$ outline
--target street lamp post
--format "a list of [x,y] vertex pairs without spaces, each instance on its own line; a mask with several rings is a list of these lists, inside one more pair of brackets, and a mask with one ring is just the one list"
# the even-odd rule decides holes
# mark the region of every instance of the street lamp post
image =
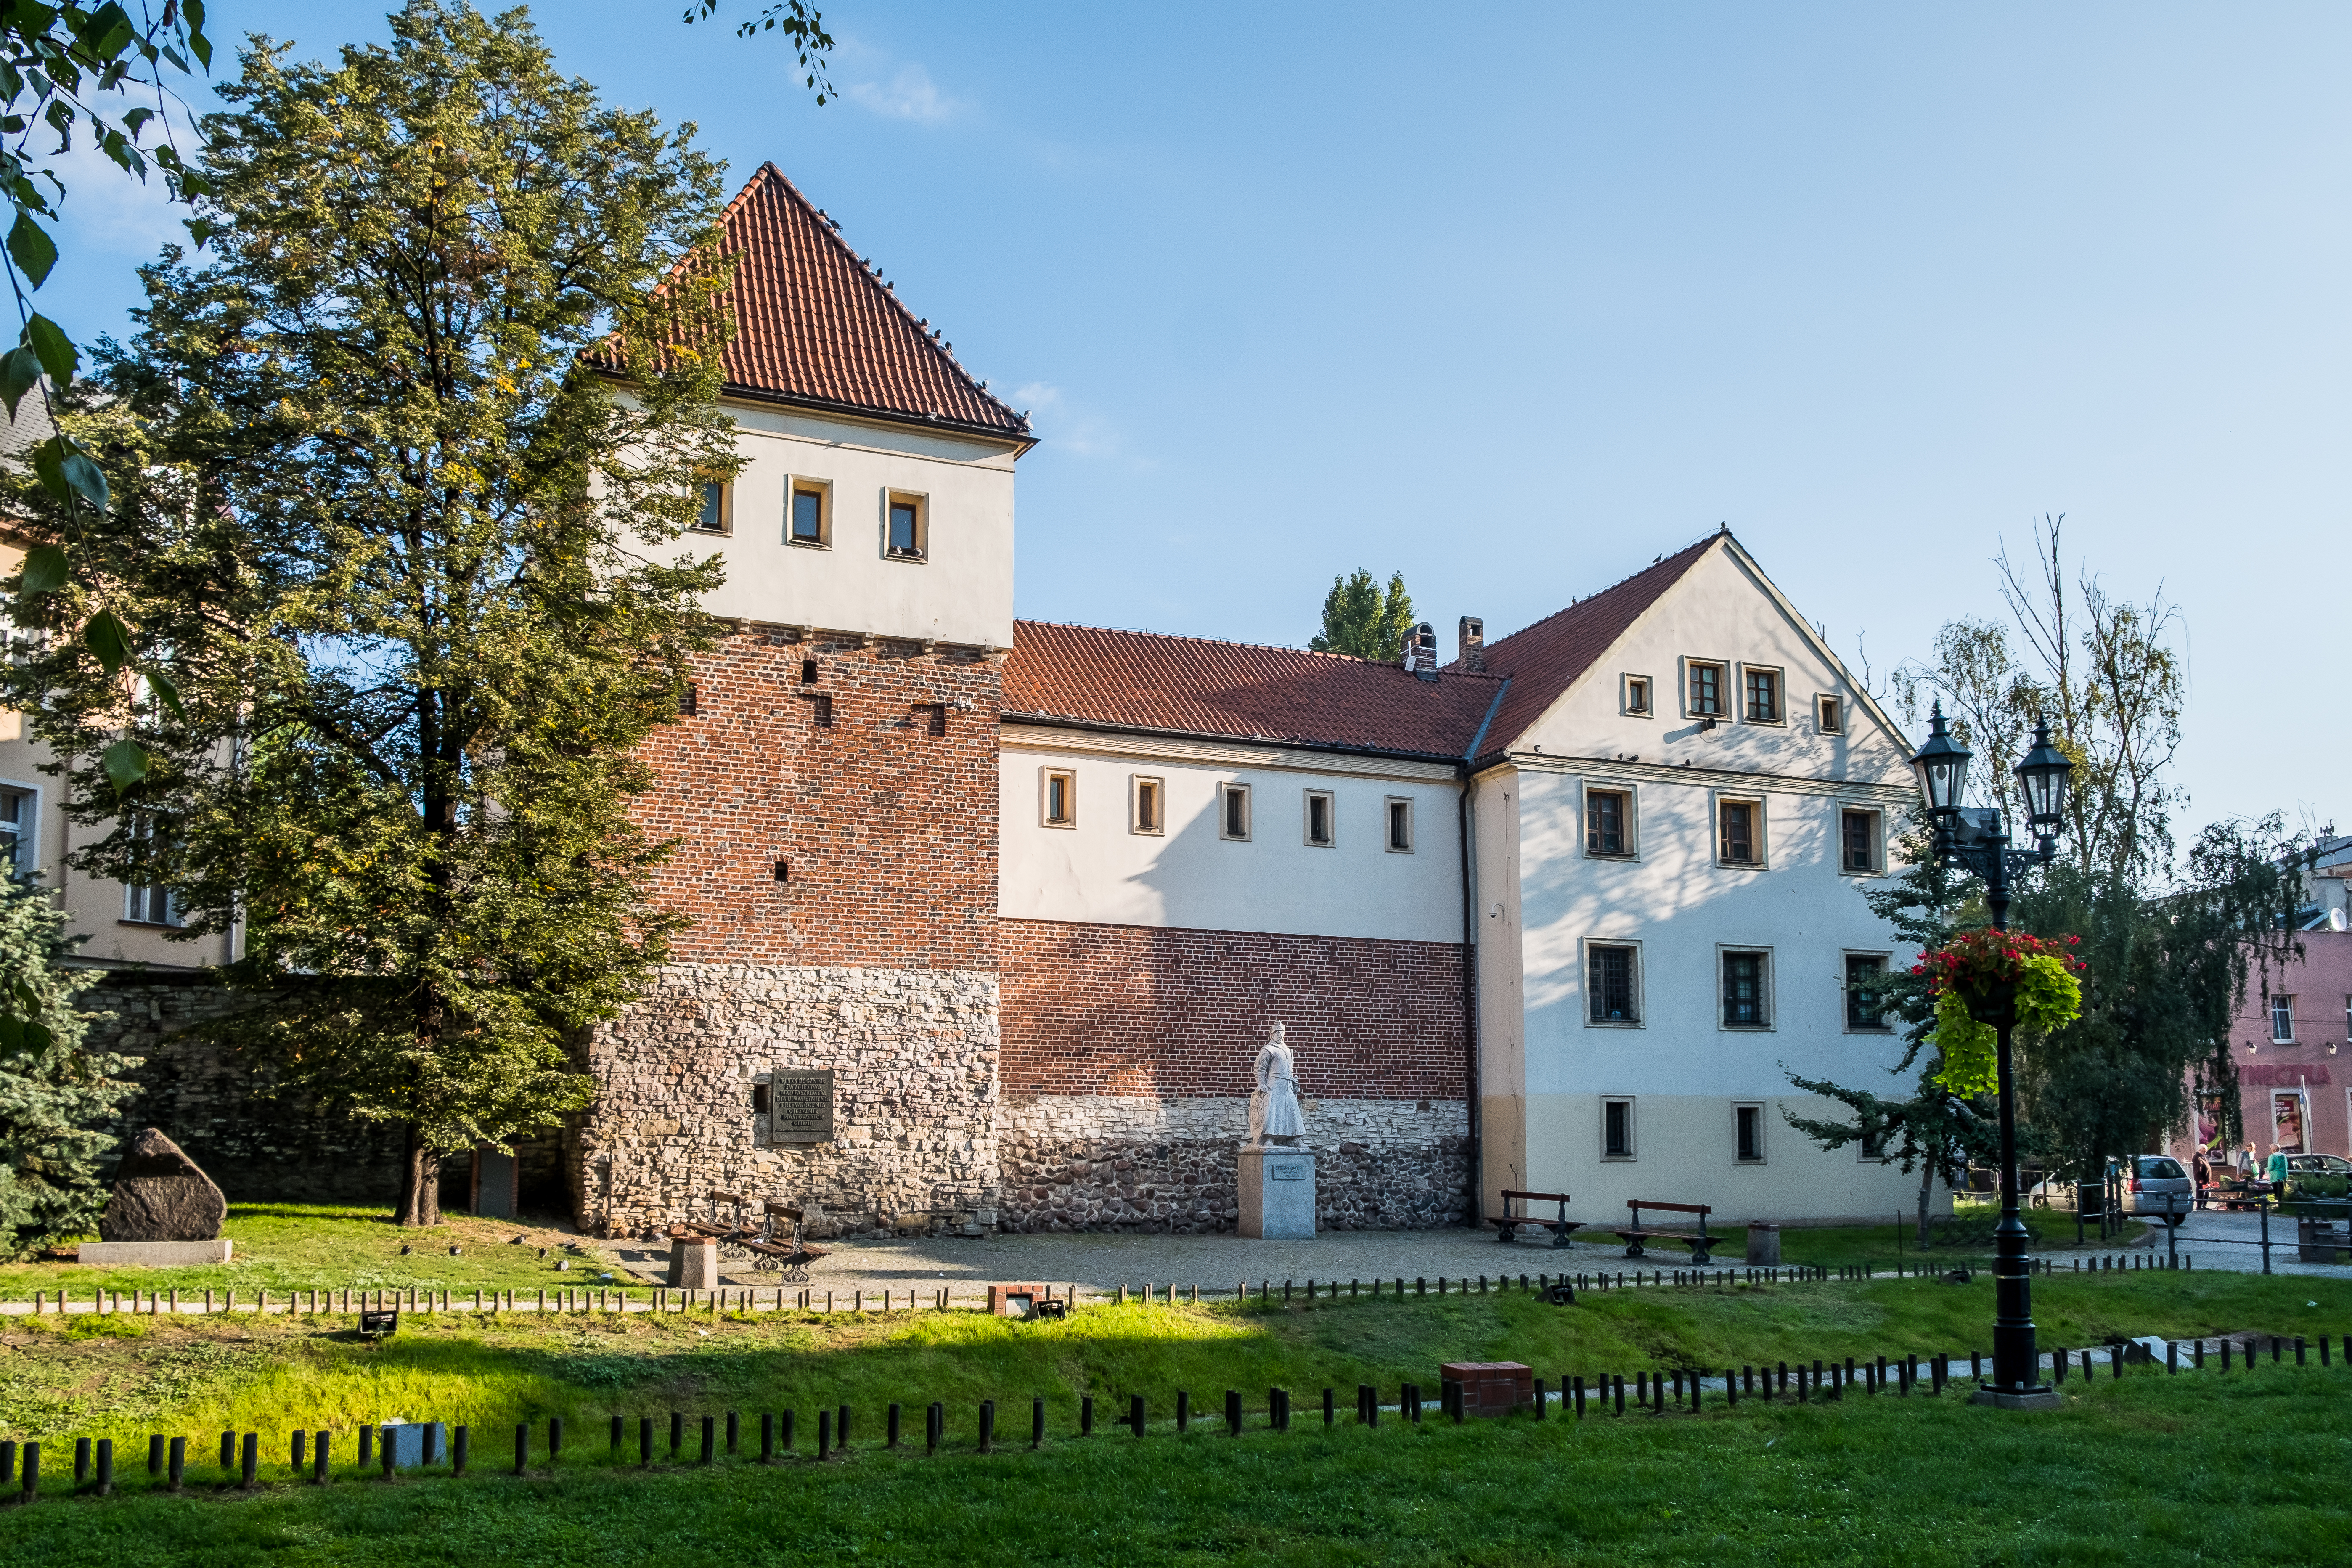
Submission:
[[[2054,858],[2071,763],[2052,743],[2046,724],[2037,723],[2033,745],[2014,770],[2037,845],[2033,851],[2011,851],[2006,824],[1999,808],[1964,808],[1960,805],[1970,752],[1949,737],[1939,703],[1931,715],[1931,734],[1912,762],[1927,806],[1937,863],[1975,873],[1983,880],[1994,929],[2006,931],[2012,876]],[[2028,1237],[2020,1211],[2011,1053],[2014,1000],[2005,997],[1975,1016],[1996,1028],[2001,1214],[1996,1233],[1994,1363],[1991,1381],[1974,1399],[2005,1408],[2051,1408],[2059,1403],[2054,1390],[2042,1384],[2032,1311]]]

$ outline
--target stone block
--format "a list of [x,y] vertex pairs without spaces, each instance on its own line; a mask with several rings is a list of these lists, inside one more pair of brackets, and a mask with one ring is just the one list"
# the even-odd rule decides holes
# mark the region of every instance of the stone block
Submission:
[[992,1284],[988,1287],[988,1310],[994,1315],[1023,1319],[1034,1316],[1036,1306],[1049,1299],[1050,1288],[1043,1284],[1026,1283],[1023,1284]]
[[396,1418],[381,1426],[378,1436],[384,1448],[391,1453],[395,1470],[421,1468],[429,1462],[438,1462],[447,1452],[446,1429],[443,1422],[410,1423]]
[[1245,1237],[1277,1239],[1310,1238],[1317,1234],[1315,1153],[1306,1147],[1243,1148],[1238,1155],[1239,1233]]
[[1746,1229],[1746,1264],[1754,1267],[1778,1267],[1780,1263],[1780,1226],[1774,1222],[1748,1221]]
[[116,1173],[112,1191],[99,1225],[100,1239],[110,1242],[206,1241],[218,1237],[226,1205],[220,1189],[173,1142],[156,1128],[148,1127],[133,1136]]
[[1452,1381],[1462,1384],[1465,1414],[1469,1416],[1499,1416],[1533,1405],[1531,1367],[1520,1363],[1452,1363],[1441,1364],[1441,1382]]
[[179,1267],[230,1262],[233,1243],[226,1238],[210,1240],[170,1241],[83,1242],[79,1248],[79,1262],[87,1267]]
[[672,1254],[667,1283],[674,1288],[691,1289],[715,1289],[720,1286],[716,1240],[710,1237],[673,1234],[672,1238]]

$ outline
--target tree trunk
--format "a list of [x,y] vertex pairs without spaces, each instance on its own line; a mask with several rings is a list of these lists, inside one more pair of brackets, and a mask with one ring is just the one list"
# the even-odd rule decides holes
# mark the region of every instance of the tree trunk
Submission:
[[419,1140],[417,1128],[412,1123],[407,1129],[401,1192],[396,1220],[399,1225],[409,1227],[437,1226],[441,1221],[438,1202],[441,1157],[438,1152],[426,1149]]
[[1929,1208],[1934,1173],[1933,1164],[1928,1163],[1924,1170],[1917,1207],[1917,1246],[1922,1252],[1932,1247]]

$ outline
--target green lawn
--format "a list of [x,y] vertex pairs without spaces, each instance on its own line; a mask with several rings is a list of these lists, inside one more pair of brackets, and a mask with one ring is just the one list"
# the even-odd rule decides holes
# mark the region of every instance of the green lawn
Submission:
[[[0,1554],[27,1563],[343,1564],[378,1561],[434,1564],[805,1561],[916,1565],[994,1561],[1164,1564],[1627,1562],[1903,1564],[2061,1563],[2324,1563],[2352,1556],[2352,1513],[2342,1501],[2352,1438],[2345,1370],[2263,1366],[2252,1373],[2071,1383],[2064,1410],[2023,1415],[1969,1407],[1956,1398],[1864,1399],[1805,1407],[1748,1400],[1735,1413],[1491,1423],[1352,1426],[1326,1430],[1302,1397],[1293,1431],[1227,1438],[1208,1425],[1182,1436],[1105,1430],[1082,1442],[1060,1427],[1042,1453],[1026,1453],[1026,1409],[1004,1409],[998,1454],[973,1454],[970,1405],[953,1407],[950,1452],[886,1455],[863,1439],[846,1461],[764,1468],[741,1461],[610,1469],[598,1433],[574,1433],[578,1459],[512,1478],[510,1434],[477,1430],[476,1475],[379,1480],[349,1472],[322,1490],[273,1481],[254,1496],[218,1489],[209,1462],[188,1495],[136,1492],[110,1499],[58,1496],[0,1513]],[[69,1475],[69,1451],[56,1450],[47,1473]]]
[[[233,1288],[247,1298],[254,1290],[437,1289],[459,1291],[536,1289],[593,1282],[609,1271],[621,1285],[643,1283],[588,1239],[527,1222],[452,1215],[440,1227],[404,1230],[393,1223],[388,1207],[232,1204],[222,1232],[236,1243],[230,1264],[187,1268],[97,1268],[64,1261],[0,1264],[0,1300],[28,1300],[36,1290],[70,1289],[75,1300],[89,1300],[91,1290],[181,1291],[183,1299]],[[564,1259],[572,1268],[559,1273],[555,1264]]]

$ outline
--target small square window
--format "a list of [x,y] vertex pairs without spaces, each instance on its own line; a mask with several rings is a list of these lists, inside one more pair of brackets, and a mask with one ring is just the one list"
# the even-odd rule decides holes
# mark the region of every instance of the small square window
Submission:
[[1604,1098],[1601,1102],[1601,1157],[1605,1160],[1634,1160],[1634,1102],[1632,1099]]
[[677,711],[679,716],[691,717],[698,715],[698,689],[694,683],[684,683],[677,689]]
[[1817,698],[1817,720],[1820,732],[1826,735],[1843,734],[1843,706],[1842,699],[1834,696],[1823,695]]
[[1723,664],[1693,660],[1687,664],[1687,714],[1696,717],[1721,717],[1724,713],[1724,689],[1726,668]]
[[792,481],[789,491],[786,541],[794,545],[823,548],[831,545],[830,485],[797,479]]
[[1748,721],[1777,724],[1782,721],[1780,675],[1778,670],[1750,668],[1744,668],[1744,713]]
[[1586,792],[1588,854],[1598,856],[1623,856],[1631,853],[1629,795],[1622,790],[1595,790]]
[[2273,1043],[2286,1044],[2294,1042],[2293,1005],[2294,999],[2294,995],[2273,995],[2270,1001],[2271,1037]]
[[1646,717],[1652,714],[1652,681],[1648,676],[1629,675],[1624,677],[1624,710],[1627,715]]
[[1304,842],[1310,847],[1335,847],[1334,797],[1331,792],[1309,790],[1304,793]]
[[1042,771],[1041,822],[1044,826],[1072,829],[1075,826],[1076,779],[1073,771],[1047,768]]
[[731,481],[715,479],[702,483],[699,511],[693,526],[694,531],[715,534],[726,534],[731,531]]
[[1726,1028],[1766,1028],[1770,1026],[1769,987],[1769,954],[1763,951],[1734,950],[1721,952],[1722,991],[1721,1026]]
[[1735,1161],[1741,1163],[1760,1163],[1764,1162],[1764,1107],[1760,1104],[1740,1104],[1735,1106]]
[[834,707],[832,695],[821,693],[803,693],[803,700],[809,702],[812,726],[821,729],[830,729],[834,724]]
[[1637,948],[1633,944],[1592,942],[1587,950],[1589,1019],[1592,1024],[1637,1026],[1640,1022],[1640,977]]
[[1251,837],[1251,786],[1242,784],[1228,784],[1221,786],[1220,809],[1220,837],[1228,841],[1248,841]]
[[1410,853],[1413,851],[1412,803],[1409,798],[1390,797],[1385,801],[1386,848],[1390,853]]
[[1887,959],[1883,955],[1848,954],[1844,958],[1845,1027],[1851,1031],[1884,1032],[1891,1027],[1879,1003],[1872,997],[1871,986],[1885,973]]
[[800,663],[800,680],[803,685],[813,685],[818,681],[820,674],[818,660],[812,658],[804,658]]
[[1842,808],[1839,813],[1840,831],[1840,868],[1844,873],[1874,874],[1882,868],[1881,813],[1868,809]]
[[1718,859],[1727,866],[1751,867],[1760,864],[1759,806],[1754,802],[1724,801],[1718,804]]
[[893,560],[921,561],[928,559],[928,521],[926,499],[919,495],[892,491],[886,496],[886,555]]
[[908,724],[931,738],[944,738],[947,733],[947,708],[941,703],[914,704]]
[[1163,835],[1165,830],[1164,782],[1159,777],[1130,776],[1130,832],[1144,835]]

